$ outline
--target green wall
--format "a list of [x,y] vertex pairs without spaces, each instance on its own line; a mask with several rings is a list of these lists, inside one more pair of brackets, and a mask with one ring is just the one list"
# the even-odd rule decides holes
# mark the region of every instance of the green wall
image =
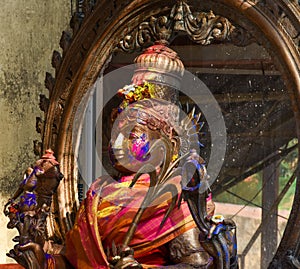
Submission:
[[33,152],[33,140],[40,140],[40,135],[35,132],[35,118],[43,115],[39,108],[39,94],[49,94],[44,86],[45,72],[54,73],[51,63],[52,54],[53,50],[60,50],[59,43],[62,31],[68,30],[71,13],[71,0],[67,1],[58,0],[54,1],[38,0],[12,0],[1,3],[0,23],[0,193],[0,203],[1,207],[0,220],[0,264],[13,262],[13,260],[6,257],[5,253],[14,245],[10,238],[16,234],[15,230],[8,233],[6,227],[7,219],[2,213],[3,206],[9,197],[17,188],[19,183],[22,179],[24,170],[34,162],[36,158]]

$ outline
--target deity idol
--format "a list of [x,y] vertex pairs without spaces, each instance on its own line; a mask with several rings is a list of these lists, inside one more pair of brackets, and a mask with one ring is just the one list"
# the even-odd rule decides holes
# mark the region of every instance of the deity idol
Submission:
[[[63,252],[59,254],[44,253],[41,245],[34,241],[21,244],[12,256],[17,259],[18,254],[25,250],[33,252],[36,258],[37,268],[112,268],[116,269],[135,268],[237,268],[237,261],[235,231],[235,224],[219,215],[214,215],[215,206],[211,198],[205,164],[199,153],[199,138],[198,133],[201,127],[200,116],[193,110],[183,116],[178,105],[178,92],[184,68],[176,53],[163,42],[159,42],[144,51],[136,60],[137,68],[133,76],[131,85],[125,86],[117,92],[123,100],[112,116],[113,125],[109,147],[110,158],[113,166],[119,173],[118,179],[103,175],[93,183],[79,209],[74,227],[67,235]],[[31,267],[23,261],[23,266]]]

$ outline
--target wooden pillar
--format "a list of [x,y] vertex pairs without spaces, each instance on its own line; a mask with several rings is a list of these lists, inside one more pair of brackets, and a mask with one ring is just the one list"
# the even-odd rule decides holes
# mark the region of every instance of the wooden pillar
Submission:
[[277,238],[278,228],[277,215],[278,209],[276,208],[272,213],[270,210],[278,194],[279,176],[279,172],[278,163],[274,162],[263,170],[263,180],[262,203],[262,220],[266,218],[270,218],[267,224],[262,223],[261,249],[261,268],[263,269],[267,268],[273,257],[276,251],[277,247]]

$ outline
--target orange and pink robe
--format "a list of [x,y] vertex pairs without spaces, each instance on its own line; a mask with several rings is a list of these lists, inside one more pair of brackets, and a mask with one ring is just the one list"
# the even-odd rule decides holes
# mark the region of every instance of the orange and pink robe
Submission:
[[[88,192],[86,198],[81,204],[74,227],[67,235],[66,242],[66,255],[71,264],[76,268],[84,269],[87,268],[93,268],[104,269],[109,268],[108,260],[105,252],[107,248],[111,249],[113,242],[118,246],[122,244],[126,233],[145,196],[149,186],[149,175],[142,175],[133,188],[129,188],[133,176],[122,177],[120,181],[111,181],[107,184],[104,177],[94,182]],[[164,265],[168,262],[168,256],[166,251],[165,244],[179,235],[196,226],[187,205],[184,201],[179,208],[176,206],[160,229],[160,225],[170,204],[171,197],[163,197],[159,200],[156,200],[151,206],[146,209],[139,222],[134,236],[129,245],[134,251],[134,256],[137,261],[143,265],[143,268],[152,268],[157,266]],[[179,175],[171,180],[177,187],[180,193],[180,179]]]

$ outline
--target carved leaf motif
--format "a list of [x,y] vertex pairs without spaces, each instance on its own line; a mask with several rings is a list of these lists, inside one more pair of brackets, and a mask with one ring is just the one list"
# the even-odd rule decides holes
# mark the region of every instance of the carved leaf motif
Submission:
[[49,106],[50,101],[49,100],[45,95],[41,94],[40,93],[40,98],[39,107],[41,110],[42,111],[46,113],[47,113]]
[[230,35],[233,31],[234,27],[226,18],[219,16],[214,15],[212,11],[210,13],[200,12],[196,17],[188,16],[184,22],[186,31],[187,31],[188,35],[194,42],[199,43],[203,45],[209,45],[213,40],[220,41],[224,41],[228,40]]
[[67,50],[70,44],[72,39],[71,34],[65,31],[63,31],[60,41],[60,46],[63,50],[63,52],[64,54]]
[[49,90],[49,94],[51,97],[51,94],[53,91],[55,83],[55,78],[48,72],[46,72],[45,83],[45,87]]
[[170,39],[172,32],[170,23],[171,23],[169,19],[165,16],[162,16],[157,19],[156,20],[153,16],[152,19],[151,19],[149,24],[154,30],[154,35],[156,38],[156,40],[166,40]]
[[52,67],[56,69],[57,72],[61,64],[62,58],[59,52],[55,50],[53,53],[52,58]]
[[156,40],[163,40],[161,39],[168,40],[170,37],[172,32],[170,28],[167,24],[168,22],[168,18],[164,16],[157,18],[152,16],[148,22],[142,22],[131,34],[127,35],[120,41],[119,46],[123,51],[131,52],[136,50],[136,49],[150,45]]
[[[146,47],[159,40],[171,41],[178,33],[185,33],[190,39],[199,44],[208,45],[214,42],[227,42],[237,40],[230,37],[234,32],[239,30],[239,27],[233,26],[229,20],[213,13],[212,11],[208,12],[200,12],[193,14],[190,10],[189,6],[184,2],[180,0],[172,9],[169,15],[170,16],[150,17],[149,21],[142,22],[138,27],[124,37],[119,43],[118,48],[126,52],[132,52],[139,48]],[[251,43],[254,39],[250,38],[248,43]],[[243,42],[239,42],[239,44],[246,43],[245,40]],[[239,31],[239,34],[244,33],[244,31]]]
[[44,122],[40,117],[36,117],[36,129],[37,133],[39,133],[43,135],[42,133],[44,129]]
[[280,18],[283,14],[283,10],[282,9],[277,1],[269,0],[259,0],[261,1],[256,1],[255,4],[259,5],[265,8],[268,12],[269,13],[275,15],[276,18]]
[[71,19],[70,24],[71,29],[72,28],[74,36],[77,32],[78,32],[81,26],[82,22],[84,18],[84,14],[82,12],[78,12],[78,11],[74,13]]
[[39,140],[34,140],[33,142],[34,146],[33,144],[34,154],[37,156],[41,156],[42,152],[42,142],[38,141]]

